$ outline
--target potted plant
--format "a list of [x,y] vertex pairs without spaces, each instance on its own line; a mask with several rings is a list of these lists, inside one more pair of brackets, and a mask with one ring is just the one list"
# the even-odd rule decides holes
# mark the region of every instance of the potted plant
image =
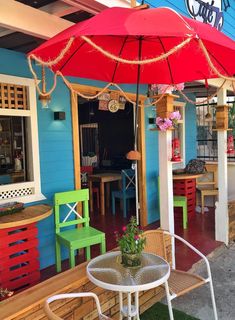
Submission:
[[138,227],[137,222],[135,217],[131,217],[130,222],[125,226],[124,226],[122,230],[124,232],[120,235],[117,231],[116,233],[116,237],[121,253],[121,263],[122,263],[124,267],[137,267],[141,265],[141,254],[143,250],[145,245],[146,239],[142,236],[143,230]]

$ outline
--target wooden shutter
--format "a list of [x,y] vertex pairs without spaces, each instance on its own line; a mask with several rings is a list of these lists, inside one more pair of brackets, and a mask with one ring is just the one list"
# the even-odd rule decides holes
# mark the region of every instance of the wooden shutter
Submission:
[[27,95],[27,90],[26,86],[1,83],[0,84],[0,109],[12,109],[27,110],[29,109]]

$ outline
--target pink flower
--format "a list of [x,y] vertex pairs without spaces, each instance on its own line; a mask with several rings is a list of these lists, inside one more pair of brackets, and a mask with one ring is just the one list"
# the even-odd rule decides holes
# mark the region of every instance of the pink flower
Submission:
[[176,112],[172,112],[170,115],[170,119],[173,120],[173,119],[176,120],[180,120],[181,119],[181,115],[179,111],[174,111]]
[[135,235],[134,238],[135,240],[139,240],[139,236],[137,235]]
[[124,226],[122,227],[122,231],[126,232],[125,231],[128,229],[126,228],[128,227]]
[[181,90],[181,92],[184,88],[184,83],[178,83],[180,84],[176,84],[175,87],[176,90]]
[[156,120],[156,124],[160,129],[162,131],[166,131],[167,129],[172,127],[172,121],[170,119],[166,118],[162,119],[161,117],[157,117]]

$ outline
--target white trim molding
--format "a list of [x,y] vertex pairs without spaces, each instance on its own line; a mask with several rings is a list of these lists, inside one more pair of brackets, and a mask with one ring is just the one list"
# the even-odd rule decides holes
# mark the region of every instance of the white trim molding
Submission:
[[23,182],[11,184],[0,185],[0,204],[11,201],[20,201],[26,203],[37,201],[45,199],[45,196],[41,192],[40,164],[39,155],[38,132],[37,111],[36,92],[34,80],[31,79],[1,74],[0,75],[0,83],[4,83],[18,85],[23,85],[27,87],[29,110],[0,109],[0,116],[15,116],[26,117],[27,121],[27,130],[26,141],[28,153],[27,152],[28,160],[28,166],[29,182]]

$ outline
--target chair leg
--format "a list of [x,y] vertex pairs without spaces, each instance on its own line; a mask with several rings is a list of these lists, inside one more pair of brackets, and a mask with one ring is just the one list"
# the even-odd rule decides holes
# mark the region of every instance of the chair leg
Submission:
[[86,249],[86,259],[87,261],[91,259],[91,250],[89,245],[88,247],[86,247],[85,251]]
[[174,320],[173,312],[172,307],[170,294],[169,289],[168,283],[166,280],[165,285],[165,289],[167,298],[168,308],[170,319],[170,320]]
[[187,207],[187,203],[185,202],[184,202],[182,207],[183,211],[183,228],[186,229],[187,229],[188,221]]
[[205,200],[203,192],[201,192],[201,213],[204,214],[204,210]]
[[97,200],[96,198],[97,203],[97,207],[99,210],[100,206],[100,199],[99,192],[97,192],[96,194]]
[[128,217],[127,216],[127,199],[125,198],[123,198],[123,208],[124,218]]
[[70,268],[76,267],[75,266],[75,252],[74,251],[70,246],[69,251],[69,258]]
[[104,254],[106,251],[106,242],[105,238],[103,238],[100,245],[100,249],[102,254]]
[[55,248],[56,250],[56,270],[57,272],[61,272],[61,253],[60,244],[58,240],[56,240]]
[[215,320],[219,320],[218,319],[216,304],[215,299],[213,286],[212,279],[209,281],[211,296],[212,304],[213,308],[214,318]]

